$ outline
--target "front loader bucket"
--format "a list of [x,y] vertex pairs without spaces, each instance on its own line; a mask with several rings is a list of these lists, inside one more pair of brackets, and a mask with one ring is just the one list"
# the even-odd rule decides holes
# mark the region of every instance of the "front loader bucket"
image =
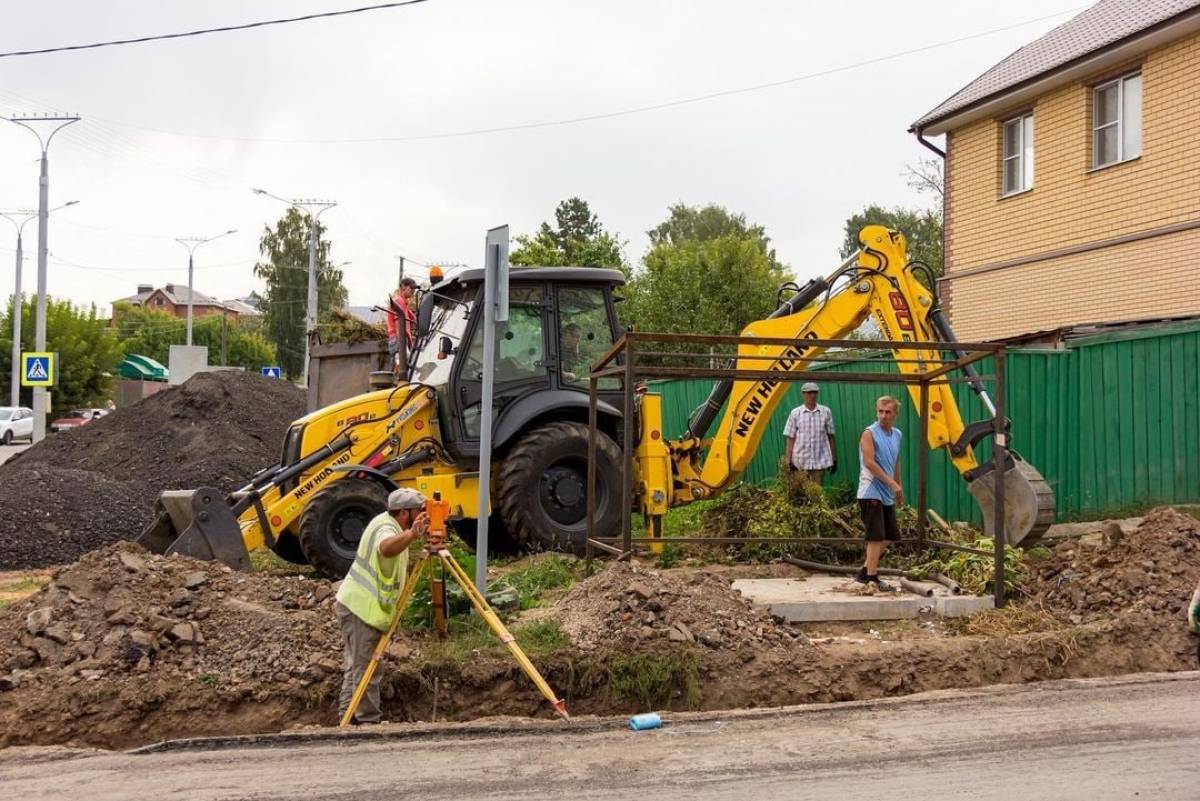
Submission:
[[157,516],[136,541],[152,552],[168,555],[177,553],[203,560],[217,560],[238,570],[247,571],[251,569],[249,557],[237,519],[226,502],[224,493],[212,488],[204,487],[195,490],[165,491],[160,494],[156,508]]
[[[1052,489],[1038,471],[1015,453],[1009,451],[1014,463],[1004,472],[1004,523],[1006,544],[1013,546],[1030,546],[1038,541],[1055,519],[1055,502]],[[988,470],[968,484],[968,488],[979,504],[983,517],[985,535],[994,537],[995,470]]]

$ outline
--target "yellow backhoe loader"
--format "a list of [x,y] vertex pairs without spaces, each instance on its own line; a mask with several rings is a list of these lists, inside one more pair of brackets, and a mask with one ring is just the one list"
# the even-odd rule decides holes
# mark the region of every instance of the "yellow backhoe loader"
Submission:
[[[910,374],[941,364],[939,352],[917,346],[922,342],[957,341],[932,292],[916,278],[923,269],[931,286],[934,278],[928,266],[908,261],[904,235],[881,226],[867,226],[859,233],[860,249],[828,276],[811,280],[778,307],[769,318],[752,323],[741,332],[743,336],[793,339],[788,345],[738,345],[737,368],[785,372],[805,370],[824,350],[807,341],[845,338],[870,316],[887,340],[911,342],[915,345],[895,352],[899,372]],[[705,402],[691,414],[686,434],[674,441],[642,435],[635,458],[637,504],[647,523],[648,536],[657,536],[666,509],[717,495],[739,477],[753,458],[769,418],[789,385],[774,379],[759,381],[724,381],[716,384]],[[928,446],[945,449],[982,509],[986,533],[990,533],[997,475],[991,462],[978,464],[972,447],[992,433],[996,408],[973,366],[963,368],[990,418],[965,426],[949,384],[930,384],[928,391]],[[1011,544],[1036,542],[1054,520],[1054,495],[1040,473],[1012,450],[1004,471],[1006,540]],[[642,432],[662,431],[661,404],[654,392],[641,395],[639,415]],[[726,411],[712,439],[704,437],[723,405]],[[919,403],[919,387],[908,386],[915,403]]]
[[[394,387],[370,392],[330,405],[292,423],[285,437],[280,460],[228,495],[209,488],[161,493],[159,514],[139,540],[152,550],[218,560],[248,570],[248,550],[266,546],[291,562],[311,564],[327,578],[341,579],[353,558],[365,524],[382,509],[388,489],[407,485],[449,501],[456,531],[473,544],[477,507],[480,404],[482,376],[482,270],[469,270],[435,284],[419,303],[417,344],[408,356],[406,380]],[[491,530],[514,546],[583,551],[586,537],[587,369],[620,335],[612,293],[625,281],[620,271],[591,268],[523,268],[510,270],[510,318],[499,327],[495,373]],[[636,435],[634,509],[622,509],[620,433],[627,422],[638,427],[636,434],[662,430],[661,407],[655,394],[643,395],[636,421],[622,421],[620,379],[605,378],[599,384],[595,519],[599,531],[617,531],[622,515],[641,510],[655,531],[668,508],[716,495],[745,471],[785,382],[720,382],[677,441]],[[776,356],[769,370],[799,370],[818,354],[804,339],[839,339],[872,315],[887,338],[953,341],[933,295],[916,280],[900,233],[870,225],[861,234],[862,250],[827,278],[813,280],[781,304],[771,317],[747,326],[745,335],[795,338],[792,346],[751,348],[745,355]],[[986,502],[996,481],[988,465],[977,466],[971,448],[991,425],[965,426],[948,387],[931,387],[929,446],[946,448],[978,500]],[[1053,519],[1053,495],[1036,470],[1015,456],[1006,473],[1006,529],[1011,543],[1040,535]],[[725,402],[728,408],[712,441],[703,438]],[[995,411],[981,383],[974,386],[992,415]]]

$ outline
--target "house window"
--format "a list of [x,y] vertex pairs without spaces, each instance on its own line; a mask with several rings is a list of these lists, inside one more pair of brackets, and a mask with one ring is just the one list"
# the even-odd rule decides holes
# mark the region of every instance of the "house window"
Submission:
[[1002,194],[1007,195],[1028,190],[1033,187],[1034,162],[1033,115],[1028,114],[1006,121],[1003,126],[1002,181]]
[[1141,73],[1135,73],[1098,86],[1093,91],[1093,167],[1101,167],[1138,157],[1141,152],[1141,110],[1142,90]]

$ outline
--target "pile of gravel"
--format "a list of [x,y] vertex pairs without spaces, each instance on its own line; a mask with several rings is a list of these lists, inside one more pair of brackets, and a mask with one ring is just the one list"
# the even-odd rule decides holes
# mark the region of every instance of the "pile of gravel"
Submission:
[[19,569],[71,562],[83,554],[112,541],[136,537],[151,519],[155,501],[161,490],[213,486],[228,492],[242,485],[257,471],[278,461],[287,426],[306,411],[303,391],[288,383],[238,371],[199,373],[182,385],[163,391],[75,430],[52,435],[0,467],[0,569]]

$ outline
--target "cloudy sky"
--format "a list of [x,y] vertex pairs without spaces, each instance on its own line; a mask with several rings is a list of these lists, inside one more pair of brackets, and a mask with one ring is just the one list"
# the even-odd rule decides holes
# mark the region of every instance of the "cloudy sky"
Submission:
[[[378,303],[395,281],[397,254],[420,279],[428,263],[480,264],[485,229],[508,222],[515,234],[532,230],[565,197],[579,194],[626,243],[626,257],[636,264],[646,247],[645,230],[662,220],[670,203],[719,203],[763,225],[798,279],[833,267],[844,218],[864,205],[928,203],[905,185],[903,166],[929,154],[905,131],[912,121],[1006,54],[1080,11],[1087,4],[1022,0],[1006,2],[725,0],[431,0],[413,7],[256,30],[72,53],[0,59],[0,113],[67,111],[82,115],[51,146],[51,204],[82,201],[54,216],[50,233],[50,292],[76,301],[106,305],[144,283],[186,282],[186,253],[174,238],[240,231],[197,251],[196,290],[224,298],[240,296],[259,286],[251,271],[262,230],[285,210],[282,204],[250,193],[257,186],[283,196],[335,198],[340,205],[323,216],[354,305]],[[363,5],[342,0],[209,0],[203,3],[154,0],[41,0],[10,5],[0,37],[2,52],[202,28]],[[0,209],[35,207],[37,202],[37,144],[28,131],[0,123]],[[590,117],[774,82],[776,86],[602,119],[480,134],[468,132]],[[11,292],[14,236],[0,227],[0,292]],[[27,226],[25,288],[34,288],[36,221]],[[921,48],[928,49],[848,69],[842,68]]]

